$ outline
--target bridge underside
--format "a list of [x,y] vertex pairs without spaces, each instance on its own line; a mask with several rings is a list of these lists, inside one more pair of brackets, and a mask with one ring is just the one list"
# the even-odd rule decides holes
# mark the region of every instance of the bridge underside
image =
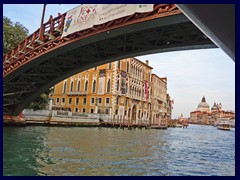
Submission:
[[18,115],[31,102],[43,92],[60,81],[70,76],[93,67],[109,62],[119,60],[124,58],[155,53],[184,50],[207,48],[216,48],[216,46],[194,25],[182,14],[174,16],[158,19],[127,26],[115,29],[92,36],[59,48],[40,57],[35,59],[4,78],[4,97],[3,102],[4,114]]

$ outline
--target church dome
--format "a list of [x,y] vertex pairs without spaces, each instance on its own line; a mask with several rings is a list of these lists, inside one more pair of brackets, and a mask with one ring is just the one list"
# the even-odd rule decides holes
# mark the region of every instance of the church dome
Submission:
[[216,105],[220,111],[222,108],[222,104],[221,103]]
[[201,103],[200,102],[196,110],[199,111],[208,111],[206,112],[210,111],[210,109],[208,103],[207,104],[204,96],[203,97]]
[[218,110],[219,109],[217,105],[216,104],[215,102],[211,109],[211,111]]

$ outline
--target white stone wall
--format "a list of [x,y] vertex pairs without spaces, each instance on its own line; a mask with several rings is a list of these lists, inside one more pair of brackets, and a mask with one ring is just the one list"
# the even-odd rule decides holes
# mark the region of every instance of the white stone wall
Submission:
[[98,122],[100,117],[102,119],[105,121],[109,121],[110,119],[110,115],[104,114],[92,114],[84,113],[86,114],[80,113],[74,113],[69,111],[65,111],[53,110],[52,111],[46,110],[38,110],[34,111],[30,109],[27,109],[23,110],[23,116],[24,120],[29,121],[44,121],[48,120],[53,121],[63,121],[76,122],[74,121],[80,122],[78,121],[87,122]]

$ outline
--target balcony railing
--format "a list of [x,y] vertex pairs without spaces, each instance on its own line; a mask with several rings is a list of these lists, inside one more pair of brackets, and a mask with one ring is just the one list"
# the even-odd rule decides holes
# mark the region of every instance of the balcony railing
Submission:
[[71,96],[72,95],[87,95],[87,91],[70,91],[66,93],[68,94],[67,95]]

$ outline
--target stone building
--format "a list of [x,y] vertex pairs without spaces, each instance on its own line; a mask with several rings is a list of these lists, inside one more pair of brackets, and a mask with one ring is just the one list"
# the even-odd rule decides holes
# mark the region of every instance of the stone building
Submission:
[[211,108],[211,110],[204,96],[203,96],[202,100],[199,104],[196,110],[192,112],[190,112],[190,117],[189,122],[194,124],[198,124],[215,125],[217,121],[218,122],[220,118],[235,118],[235,113],[231,111],[226,111],[222,110],[222,104],[220,103],[218,104],[214,103],[214,104]]
[[[166,85],[167,87],[167,78],[159,78],[159,85],[154,92],[154,97],[160,94],[159,101],[161,101],[159,106],[160,110],[158,109],[152,110],[152,73],[153,68],[149,66],[147,59],[145,63],[135,58],[129,58],[105,64],[90,69],[72,76],[66,79],[54,86],[54,91],[50,96],[53,100],[52,105],[52,109],[59,110],[66,110],[71,111],[74,113],[87,113],[108,114],[111,121],[127,121],[133,123],[145,122],[146,123],[152,123],[152,116],[156,118],[156,114],[164,116],[164,113],[169,116],[169,105],[170,97],[167,96]],[[157,89],[161,91],[160,93],[156,93]],[[163,114],[158,114],[161,110]]]
[[152,119],[151,124],[165,124],[165,119],[167,115],[167,79],[166,77],[162,78],[158,77],[156,74],[152,74],[152,79],[151,100],[151,111]]

